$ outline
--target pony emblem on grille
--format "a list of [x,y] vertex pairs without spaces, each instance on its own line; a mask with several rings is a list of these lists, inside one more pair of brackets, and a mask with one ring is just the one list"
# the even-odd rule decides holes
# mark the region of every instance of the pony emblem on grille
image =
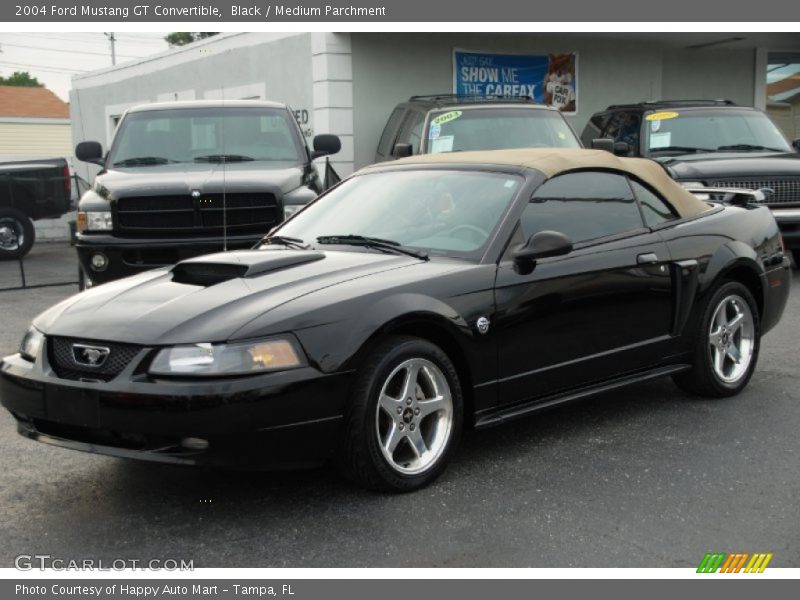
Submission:
[[104,364],[110,353],[110,349],[106,347],[91,346],[80,344],[72,344],[73,357],[76,363],[83,366],[94,367],[99,367]]

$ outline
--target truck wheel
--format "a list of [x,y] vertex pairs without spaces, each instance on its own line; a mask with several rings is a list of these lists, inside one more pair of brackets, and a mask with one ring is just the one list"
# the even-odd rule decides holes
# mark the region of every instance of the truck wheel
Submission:
[[21,258],[29,252],[35,240],[35,230],[32,222],[26,215],[14,209],[0,209],[0,260]]
[[760,326],[758,309],[755,300],[747,287],[737,281],[725,281],[711,293],[703,309],[703,317],[695,338],[695,350],[691,370],[674,375],[673,379],[678,386],[689,393],[709,397],[728,397],[739,393],[747,384],[756,366],[760,343]]
[[372,351],[359,372],[345,419],[345,433],[339,457],[342,470],[351,479],[368,488],[385,491],[406,492],[421,488],[435,479],[445,468],[457,446],[463,415],[463,398],[458,375],[449,357],[438,347],[423,339],[406,336],[392,336]]

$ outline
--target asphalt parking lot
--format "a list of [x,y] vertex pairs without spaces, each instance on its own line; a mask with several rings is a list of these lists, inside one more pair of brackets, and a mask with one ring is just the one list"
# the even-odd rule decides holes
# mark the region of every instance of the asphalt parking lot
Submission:
[[[348,485],[329,469],[279,474],[225,472],[127,461],[48,447],[18,437],[12,417],[3,409],[0,419],[0,567],[10,567],[18,554],[46,554],[67,559],[193,559],[196,567],[483,567],[695,567],[707,551],[774,552],[773,566],[800,566],[800,374],[797,342],[800,338],[800,284],[797,280],[782,324],[764,339],[759,366],[748,388],[738,397],[720,402],[687,398],[668,380],[651,382],[465,437],[455,463],[435,484],[419,492],[400,496],[373,494]],[[76,285],[0,292],[0,356],[14,351],[32,316],[78,289]],[[26,261],[29,284],[75,280],[75,253],[65,245],[37,245]],[[0,263],[0,288],[18,285],[16,263]]]

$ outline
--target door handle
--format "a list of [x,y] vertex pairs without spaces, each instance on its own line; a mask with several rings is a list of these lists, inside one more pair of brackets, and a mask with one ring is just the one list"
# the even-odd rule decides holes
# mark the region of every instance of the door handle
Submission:
[[637,255],[637,264],[653,264],[658,262],[658,256],[654,253],[646,253]]

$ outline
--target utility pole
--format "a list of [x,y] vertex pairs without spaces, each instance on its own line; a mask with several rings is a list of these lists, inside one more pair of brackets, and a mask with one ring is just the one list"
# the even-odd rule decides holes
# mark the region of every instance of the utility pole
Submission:
[[114,32],[105,32],[105,35],[108,39],[110,43],[111,55],[111,59],[112,65],[116,65],[116,59],[115,44],[116,40]]

